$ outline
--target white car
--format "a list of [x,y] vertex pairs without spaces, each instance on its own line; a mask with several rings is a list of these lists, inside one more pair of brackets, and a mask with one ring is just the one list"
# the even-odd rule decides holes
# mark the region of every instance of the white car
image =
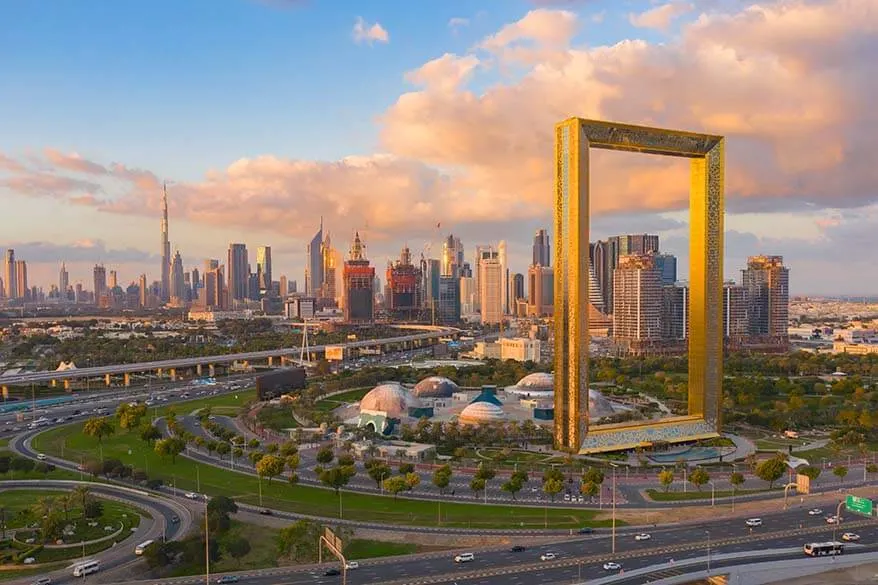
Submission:
[[808,514],[812,516],[818,516],[823,514],[823,510],[819,508],[815,508],[808,511]]
[[613,562],[607,562],[603,564],[603,569],[607,571],[616,571],[621,570],[621,566],[619,563]]
[[762,526],[762,522],[763,523],[761,518],[751,518],[746,520],[745,524],[749,527],[755,527]]
[[40,453],[37,455],[37,459],[42,461],[45,460],[46,460],[46,455],[42,453]]
[[837,515],[826,516],[826,523],[829,524],[837,524],[840,520],[840,519]]
[[455,556],[454,559],[455,563],[462,563],[474,561],[474,553],[463,553]]
[[557,558],[555,553],[551,552],[546,552],[541,555],[540,558],[541,561],[547,561],[554,560]]
[[842,540],[850,542],[858,541],[860,540],[860,536],[859,535],[854,533],[847,532],[842,535]]
[[184,494],[186,498],[193,500],[195,500],[199,499],[199,495],[193,492],[188,492]]
[[638,541],[642,541],[649,540],[651,539],[651,535],[647,533],[641,533],[636,535],[635,536],[635,540]]
[[359,565],[357,561],[347,561],[345,564],[345,569],[348,570],[354,570],[359,568]]

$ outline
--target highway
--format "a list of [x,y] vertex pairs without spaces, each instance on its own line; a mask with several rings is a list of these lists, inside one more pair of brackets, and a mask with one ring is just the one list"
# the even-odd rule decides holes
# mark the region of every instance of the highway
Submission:
[[[48,382],[55,380],[103,376],[146,371],[193,367],[200,365],[205,365],[264,359],[287,356],[299,356],[301,347],[289,348],[198,357],[171,359],[155,361],[80,368],[60,372],[54,371],[36,372],[4,376],[0,376],[0,385],[24,385]],[[354,349],[389,344],[427,340],[456,333],[457,329],[423,326],[418,329],[430,328],[427,332],[382,339],[364,340],[329,345]],[[310,346],[310,352],[324,352],[326,345]]]
[[[11,480],[0,482],[0,491],[17,488],[29,489],[70,490],[79,485],[87,485],[91,493],[106,499],[111,499],[127,503],[146,512],[151,518],[143,517],[137,529],[118,546],[110,548],[89,557],[101,559],[103,574],[141,560],[134,556],[133,550],[136,545],[147,540],[160,540],[164,532],[165,539],[173,540],[186,534],[192,526],[193,517],[186,506],[172,499],[129,488],[99,483],[56,480]],[[76,582],[69,567],[39,576],[49,576],[55,584]],[[13,585],[30,583],[36,578],[33,576],[7,582]],[[70,565],[76,564],[82,559],[71,559]]]

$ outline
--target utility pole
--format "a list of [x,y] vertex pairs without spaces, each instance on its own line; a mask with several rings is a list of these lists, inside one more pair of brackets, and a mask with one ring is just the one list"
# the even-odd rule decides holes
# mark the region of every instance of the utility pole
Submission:
[[616,550],[616,470],[618,466],[612,463],[609,464],[613,467],[612,490],[613,490],[612,497],[612,554],[615,554]]
[[208,513],[207,507],[208,505],[208,499],[206,495],[204,496],[205,508],[205,585],[209,585],[210,582],[209,550],[210,552],[209,543],[209,536]]

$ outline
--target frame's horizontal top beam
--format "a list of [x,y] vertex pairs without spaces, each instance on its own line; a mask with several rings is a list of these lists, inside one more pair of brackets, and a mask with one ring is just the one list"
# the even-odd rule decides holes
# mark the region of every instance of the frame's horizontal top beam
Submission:
[[723,140],[721,136],[711,135],[602,121],[577,118],[571,118],[560,123],[564,126],[574,120],[578,123],[591,148],[603,149],[692,158],[702,158]]

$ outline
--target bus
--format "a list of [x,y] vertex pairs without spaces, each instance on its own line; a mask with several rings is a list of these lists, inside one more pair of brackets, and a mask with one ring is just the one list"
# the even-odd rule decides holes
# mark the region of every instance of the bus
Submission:
[[844,544],[840,542],[836,542],[813,543],[805,544],[803,548],[805,554],[812,557],[828,555],[841,555],[844,551]]
[[72,573],[74,577],[83,577],[90,574],[97,572],[100,568],[100,562],[96,560],[91,560],[75,565]]
[[136,546],[134,550],[135,555],[139,556],[143,555],[144,551],[152,544],[153,544],[154,540],[148,540],[141,543]]

